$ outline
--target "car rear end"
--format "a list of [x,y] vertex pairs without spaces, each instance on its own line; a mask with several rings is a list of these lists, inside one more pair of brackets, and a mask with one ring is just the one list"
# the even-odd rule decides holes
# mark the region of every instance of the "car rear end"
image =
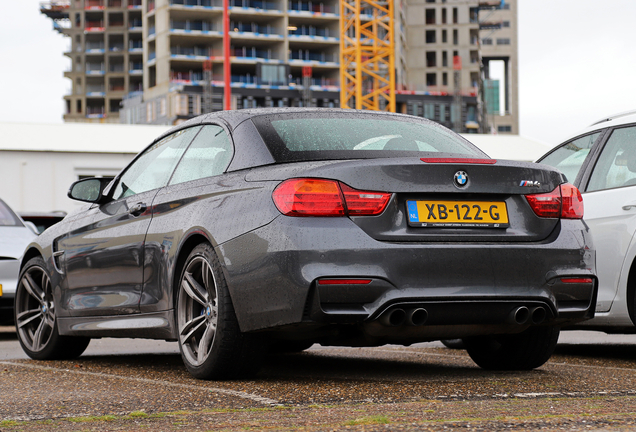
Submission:
[[19,259],[22,255],[28,243],[36,237],[33,231],[25,226],[14,212],[0,199],[0,325],[12,324],[13,320],[13,314],[14,300],[19,271]]
[[[567,183],[558,171],[523,163],[493,160],[454,134],[432,124],[402,116],[365,116],[361,124],[352,114],[348,132],[341,123],[321,120],[311,129],[311,116],[302,119],[309,137],[299,137],[291,117],[271,116],[253,121],[279,161],[279,165],[256,168],[246,174],[246,181],[272,192],[270,201],[261,210],[277,215],[271,223],[219,246],[242,331],[267,330],[304,336],[325,344],[375,345],[483,335],[520,333],[534,326],[555,326],[591,318],[596,294],[595,256],[583,216],[583,204],[577,189]],[[332,132],[348,136],[329,149],[310,148],[312,129],[323,148]],[[396,147],[389,143],[399,137]]]

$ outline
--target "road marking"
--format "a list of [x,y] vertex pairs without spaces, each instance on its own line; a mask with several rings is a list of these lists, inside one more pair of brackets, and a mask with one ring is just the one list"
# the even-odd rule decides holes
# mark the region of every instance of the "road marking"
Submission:
[[126,380],[159,385],[202,391],[203,390],[237,397],[254,401],[265,405],[276,406],[284,405],[275,400],[254,394],[240,391],[213,387],[208,387],[200,385],[190,385],[150,379],[145,378],[127,377],[114,374],[109,374],[97,372],[77,371],[68,369],[19,363],[4,361],[0,361],[0,364],[34,369],[56,371],[81,375],[94,376],[105,378]]

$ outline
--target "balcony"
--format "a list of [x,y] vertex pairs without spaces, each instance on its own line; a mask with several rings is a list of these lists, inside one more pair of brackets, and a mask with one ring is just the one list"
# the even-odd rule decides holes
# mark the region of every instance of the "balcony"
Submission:
[[214,7],[219,8],[223,8],[222,0],[170,0],[170,5],[189,7],[214,8]]
[[106,116],[105,107],[103,106],[87,106],[86,109],[86,117],[89,118],[103,118]]
[[280,12],[278,8],[277,3],[259,0],[230,0],[230,8],[256,9],[261,10],[266,10]]
[[129,69],[129,74],[135,75],[144,73],[143,72],[143,63],[141,62],[130,62]]
[[142,8],[142,0],[128,0],[128,9],[138,9]]
[[130,19],[129,22],[129,30],[136,31],[141,31],[143,26],[142,19],[138,18],[134,18],[136,19]]
[[105,5],[105,4],[104,0],[85,0],[84,9],[89,10],[99,10],[104,9]]
[[194,82],[203,80],[203,72],[193,71],[183,72],[171,71],[170,76],[170,81],[187,82]]
[[130,40],[129,43],[128,52],[133,53],[142,52],[143,50],[143,44],[141,40]]
[[211,32],[216,31],[216,27],[213,23],[206,21],[198,21],[187,20],[185,21],[170,21],[170,28],[172,32],[187,33],[193,32],[202,33],[207,33]]
[[174,57],[200,58],[208,58],[210,55],[210,48],[205,46],[182,47],[178,46],[172,46],[171,49],[171,55]]
[[250,33],[251,35],[269,37],[282,38],[282,36],[279,28],[269,25],[259,25],[258,23],[254,23],[232,22],[230,25],[231,32],[236,34],[232,36],[237,36],[241,33]]
[[308,50],[292,50],[290,54],[290,60],[309,61],[324,63],[338,63],[338,55],[334,53],[335,54],[329,54],[324,52],[320,52]]
[[100,21],[86,21],[85,26],[85,31],[88,32],[103,32],[105,28],[104,29],[104,24],[103,20],[98,20]]
[[271,49],[263,50],[265,49],[258,49],[255,47],[232,47],[231,50],[231,55],[238,58],[248,59],[252,59],[254,60],[258,59],[269,60],[279,60],[273,53]]
[[87,75],[103,75],[105,74],[105,70],[104,63],[88,63],[88,61],[85,65],[85,70]]
[[311,14],[333,14],[337,16],[338,12],[335,6],[330,5],[326,5],[322,2],[300,1],[296,1],[292,0],[288,2],[288,10],[291,12],[297,12],[301,13],[305,12]]
[[86,96],[89,97],[101,97],[105,96],[105,88],[103,84],[99,85],[88,85],[86,89]]
[[119,43],[117,44],[113,44],[110,46],[109,47],[109,52],[119,52],[124,51],[124,45],[123,43]]
[[105,51],[104,44],[103,42],[99,43],[93,43],[87,42],[86,45],[85,52],[88,54],[97,54],[104,53]]
[[332,31],[328,28],[319,28],[312,26],[300,26],[298,27],[291,25],[288,28],[288,36],[293,39],[307,39],[305,38],[314,39],[335,41],[339,41],[339,33],[335,31]]
[[109,72],[116,73],[123,73],[124,71],[124,64],[122,63],[111,63],[109,66]]

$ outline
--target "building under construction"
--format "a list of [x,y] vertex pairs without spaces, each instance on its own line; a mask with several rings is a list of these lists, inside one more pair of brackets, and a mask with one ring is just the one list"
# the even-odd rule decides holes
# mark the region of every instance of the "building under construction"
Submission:
[[[391,59],[371,63],[369,55],[360,54],[359,61],[350,63],[370,64],[371,74],[390,78],[382,88],[355,82],[365,95],[376,94],[363,108],[384,109],[426,117],[461,132],[495,131],[518,133],[516,76],[516,0],[499,1],[459,0],[396,0],[367,3],[363,0],[229,0],[232,108],[300,106],[337,107],[356,100],[354,93],[343,98],[341,91],[348,82],[343,77],[347,30],[346,19],[357,20],[363,34],[390,47]],[[205,112],[223,109],[223,0],[64,0],[41,4],[41,11],[53,20],[55,28],[71,39],[70,57],[72,67],[65,74],[73,83],[71,94],[66,96],[66,121],[88,121],[157,124],[174,124]],[[486,102],[485,83],[503,97],[497,113]],[[506,78],[496,81],[489,78],[491,62],[504,62]],[[383,98],[392,86],[393,100]],[[354,4],[346,12],[346,4]]]

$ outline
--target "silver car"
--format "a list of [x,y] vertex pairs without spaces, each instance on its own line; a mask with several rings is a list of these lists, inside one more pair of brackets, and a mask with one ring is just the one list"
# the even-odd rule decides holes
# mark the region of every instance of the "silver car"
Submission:
[[23,222],[11,209],[4,201],[0,200],[0,325],[13,323],[13,306],[19,270],[19,260],[23,253],[26,247],[36,236],[32,229],[26,226]]

